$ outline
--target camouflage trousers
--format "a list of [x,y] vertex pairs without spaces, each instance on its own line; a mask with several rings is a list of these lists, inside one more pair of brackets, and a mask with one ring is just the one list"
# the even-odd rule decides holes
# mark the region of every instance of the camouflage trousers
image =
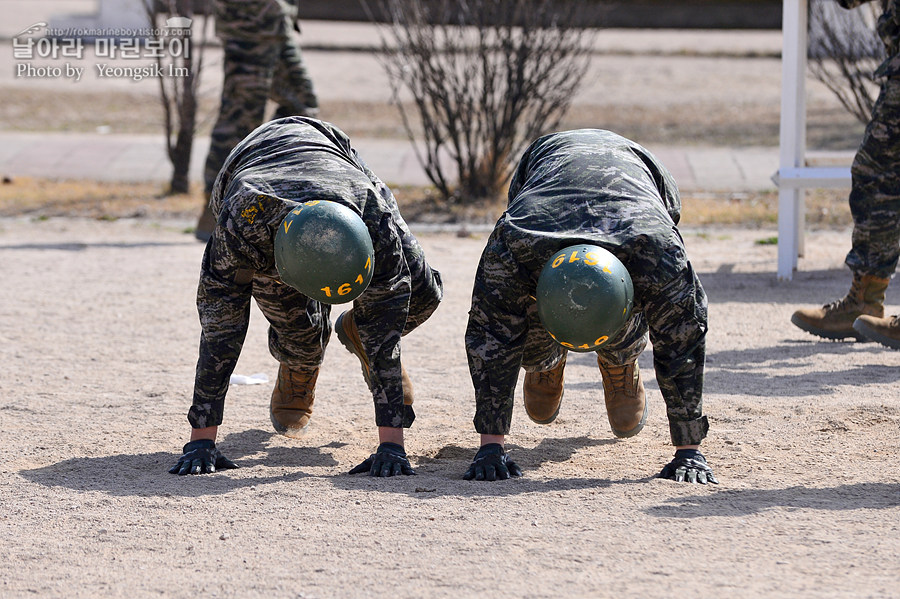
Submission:
[[[296,371],[311,373],[321,365],[332,330],[330,315],[332,306],[311,299],[274,277],[258,274],[253,277],[252,295],[269,324],[268,343],[270,353],[276,360]],[[411,235],[403,239],[403,247],[406,261],[410,270],[411,284],[409,312],[402,336],[408,334],[429,318],[438,306],[443,296],[443,288],[440,272],[431,268],[426,261],[417,240]],[[380,331],[376,333],[387,335],[393,331]],[[363,295],[358,301],[365,301]]]
[[232,148],[265,120],[266,105],[269,98],[278,105],[273,118],[292,116],[316,116],[318,104],[313,85],[304,63],[295,26],[296,7],[285,0],[220,0],[216,5],[217,31],[224,47],[224,78],[218,118],[212,130],[210,150],[205,164],[204,179],[207,196],[211,190],[217,175]]
[[852,237],[852,248],[846,257],[845,262],[855,274],[891,278],[900,259],[900,77],[886,79],[883,83],[870,120],[852,166],[852,189],[848,200],[854,222]]
[[[554,341],[541,323],[538,315],[536,301],[529,308],[527,313],[528,329],[523,353],[522,368],[527,372],[541,372],[554,368],[569,351]],[[633,363],[644,350],[649,342],[649,332],[647,323],[642,314],[636,313],[630,318],[621,331],[600,350],[595,352],[604,363],[618,365]]]
[[[311,299],[290,286],[283,283],[276,277],[257,273],[252,276],[252,295],[269,324],[268,345],[271,355],[280,363],[297,372],[312,373],[321,365],[333,328],[330,320],[331,306]],[[406,235],[403,239],[404,258],[410,270],[411,288],[408,317],[401,335],[406,335],[428,319],[440,303],[443,295],[443,287],[440,273],[428,265],[416,239]],[[198,367],[196,387],[210,390],[217,399],[198,402],[195,393],[195,402],[187,415],[192,427],[200,428],[222,424],[224,411],[224,390],[216,390],[212,381],[218,380],[215,373],[203,371]],[[216,354],[222,356],[235,351],[232,347],[208,344],[205,336],[201,336],[201,354]],[[412,406],[404,406],[402,426],[408,428],[416,417]],[[215,326],[228,327],[234,325],[230,321],[219,319],[215,314],[201,315],[201,322],[215,320]],[[394,331],[378,331],[374,333],[388,335]],[[364,301],[365,294],[358,301]]]

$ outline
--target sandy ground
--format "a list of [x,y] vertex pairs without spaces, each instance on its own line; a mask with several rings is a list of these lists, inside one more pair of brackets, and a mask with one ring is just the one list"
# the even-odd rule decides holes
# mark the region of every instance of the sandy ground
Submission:
[[[446,282],[446,300],[429,322],[404,340],[404,362],[416,385],[417,420],[406,442],[418,476],[384,480],[345,474],[376,446],[372,403],[354,358],[334,340],[322,368],[311,432],[299,441],[274,434],[267,415],[271,384],[231,387],[219,446],[243,468],[210,476],[178,477],[166,473],[185,441],[199,331],[194,301],[202,247],[183,231],[194,221],[40,219],[4,218],[0,228],[0,597],[335,597],[639,597],[643,598],[900,597],[900,353],[873,344],[820,342],[789,324],[792,310],[843,296],[850,281],[842,262],[851,240],[848,230],[810,233],[800,271],[791,283],[775,281],[776,246],[755,244],[776,234],[773,230],[711,229],[684,232],[689,252],[711,300],[705,404],[712,428],[703,449],[722,484],[716,486],[686,485],[652,478],[673,453],[649,350],[640,360],[652,410],[647,426],[636,439],[616,440],[608,429],[598,371],[591,355],[573,354],[568,363],[566,396],[558,421],[546,427],[525,418],[519,396],[508,446],[526,474],[522,479],[487,484],[460,480],[479,443],[471,422],[475,404],[462,344],[472,281],[485,236],[421,233],[420,240]],[[769,52],[732,60],[719,49],[693,56],[670,49],[655,57],[622,52],[617,38],[594,62],[563,126],[606,126],[646,143],[761,146],[777,145],[781,63]],[[159,131],[155,83],[13,81],[8,51],[0,65],[0,130]],[[306,56],[327,117],[355,136],[402,136],[379,64],[365,54],[310,51]],[[810,148],[855,148],[861,129],[818,84],[809,83]],[[264,319],[256,309],[237,374],[276,373],[277,365],[267,352]],[[214,67],[204,86],[207,105],[218,88]],[[887,303],[900,307],[900,291],[891,288]],[[742,40],[736,33],[724,40],[725,50]]]
[[[712,427],[703,449],[722,484],[716,486],[684,485],[652,478],[671,456],[664,408],[647,351],[641,358],[651,410],[647,427],[636,439],[616,440],[608,430],[598,372],[590,354],[571,355],[563,410],[554,425],[536,426],[525,417],[519,396],[508,446],[525,473],[522,479],[491,483],[460,480],[478,445],[471,423],[474,403],[462,344],[472,280],[485,235],[420,234],[429,259],[445,276],[447,297],[431,321],[404,340],[404,361],[415,383],[418,418],[406,442],[419,476],[383,479],[345,474],[376,446],[372,403],[354,358],[333,339],[322,370],[311,432],[299,441],[273,434],[267,412],[271,384],[231,386],[219,446],[243,467],[209,476],[179,477],[167,473],[185,440],[199,329],[193,301],[202,248],[177,222],[0,219],[0,429],[0,597],[679,597],[900,597],[900,404],[897,400],[900,354],[874,344],[820,342],[789,325],[790,314],[799,305],[817,304],[845,293],[849,279],[841,264],[850,240],[847,231],[813,233],[793,283],[775,281],[775,246],[755,244],[774,231],[722,229],[684,232],[689,252],[711,299],[705,405]],[[277,365],[267,352],[264,320],[256,308],[237,373],[275,375]],[[889,290],[889,305],[900,304],[897,290]]]

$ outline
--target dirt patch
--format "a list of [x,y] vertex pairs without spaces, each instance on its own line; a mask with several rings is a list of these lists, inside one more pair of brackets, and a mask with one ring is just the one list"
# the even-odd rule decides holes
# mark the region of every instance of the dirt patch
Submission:
[[[639,597],[900,598],[900,410],[897,399],[900,353],[869,343],[823,343],[789,324],[793,309],[842,297],[850,282],[842,261],[850,243],[845,193],[820,192],[807,197],[807,217],[827,228],[808,233],[800,270],[791,284],[775,280],[775,195],[698,193],[684,197],[684,237],[693,264],[711,300],[704,406],[712,426],[703,449],[722,484],[714,486],[681,485],[653,478],[671,454],[665,413],[649,350],[640,359],[651,408],[647,426],[635,439],[616,440],[606,422],[599,373],[590,355],[573,355],[567,365],[565,402],[555,424],[540,427],[526,418],[519,394],[508,444],[526,477],[494,484],[460,480],[479,442],[472,428],[474,401],[463,345],[472,281],[486,233],[461,226],[446,236],[415,227],[430,262],[443,273],[447,296],[433,318],[403,341],[403,360],[415,386],[417,419],[405,442],[419,476],[384,480],[345,474],[376,446],[372,402],[354,357],[332,341],[323,364],[310,434],[297,441],[273,433],[267,411],[271,384],[231,386],[219,445],[242,468],[210,476],[180,478],[166,473],[185,441],[200,328],[194,304],[202,247],[190,234],[201,199],[197,193],[166,197],[158,187],[16,179],[0,187],[0,488],[0,593],[5,597],[448,597]],[[776,60],[620,56],[600,58],[563,126],[604,126],[646,143],[776,145],[780,75]],[[156,95],[123,88],[40,91],[3,85],[0,129],[156,132],[160,120]],[[310,60],[323,97],[323,115],[354,135],[399,137],[398,121],[373,67],[358,54],[343,57],[345,68]],[[810,147],[854,148],[861,128],[810,86]],[[398,200],[409,222],[491,222],[500,207],[436,209],[427,188],[397,188]],[[276,373],[277,365],[268,353],[265,320],[255,307],[237,374]],[[888,289],[889,312],[900,310],[900,294]]]
[[[6,266],[0,293],[0,503],[0,586],[5,597],[187,596],[252,597],[515,597],[678,596],[687,588],[696,597],[896,597],[900,576],[900,491],[897,388],[900,354],[873,344],[820,342],[788,324],[792,310],[843,295],[850,281],[841,263],[850,240],[847,230],[810,233],[801,271],[791,284],[775,281],[776,247],[757,242],[773,235],[772,229],[686,229],[686,246],[711,300],[705,403],[712,427],[703,448],[722,484],[701,488],[652,478],[671,455],[665,414],[649,351],[640,358],[651,405],[647,428],[634,439],[616,440],[608,430],[598,370],[590,355],[574,354],[567,367],[564,405],[556,423],[542,427],[527,420],[518,396],[509,447],[526,476],[497,484],[460,480],[478,444],[471,422],[474,405],[462,342],[473,274],[486,237],[419,234],[428,258],[444,275],[447,296],[431,321],[403,340],[403,357],[416,389],[417,420],[406,439],[418,476],[381,480],[345,474],[375,446],[372,402],[353,356],[335,342],[329,347],[319,380],[311,433],[292,441],[271,431],[267,411],[271,384],[231,386],[219,444],[242,468],[210,476],[181,478],[166,473],[185,440],[199,330],[194,299],[202,248],[178,221],[2,218],[0,222],[0,258]],[[254,307],[249,334],[236,373],[275,376],[276,364],[267,351],[265,320]],[[892,289],[888,304],[900,304]]]

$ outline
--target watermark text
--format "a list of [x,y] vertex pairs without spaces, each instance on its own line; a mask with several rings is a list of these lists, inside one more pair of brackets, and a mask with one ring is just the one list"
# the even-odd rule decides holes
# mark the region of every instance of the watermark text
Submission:
[[[42,22],[33,24],[13,38],[13,56],[17,61],[15,65],[15,77],[37,79],[67,79],[77,83],[87,72],[93,72],[98,79],[124,78],[139,81],[150,78],[173,77],[189,77],[191,73],[188,67],[191,57],[191,19],[176,17],[168,20],[165,28],[120,29],[114,28],[53,28]],[[88,49],[93,49],[93,57],[102,59],[147,60],[150,64],[121,66],[106,62],[93,65],[93,69],[67,61],[63,64],[35,64],[34,60],[49,60],[84,59]]]

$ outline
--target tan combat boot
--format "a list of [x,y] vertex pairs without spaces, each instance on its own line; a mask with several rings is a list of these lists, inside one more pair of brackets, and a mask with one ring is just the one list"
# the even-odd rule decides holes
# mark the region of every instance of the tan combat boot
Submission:
[[551,424],[558,415],[564,390],[564,369],[566,360],[565,355],[555,367],[547,371],[533,372],[525,374],[523,389],[525,410],[529,418],[537,424]]
[[298,438],[306,432],[312,412],[315,395],[315,386],[319,371],[318,367],[311,374],[292,370],[282,363],[279,368],[277,380],[272,395],[270,403],[270,418],[274,428],[279,433],[292,438]]
[[[339,340],[345,348],[359,359],[363,375],[367,385],[371,390],[370,365],[361,342],[353,316],[352,309],[341,314],[336,320],[335,329]],[[412,405],[414,400],[412,383],[401,363],[401,371],[404,405]]]
[[648,413],[648,408],[645,398],[645,391],[637,362],[623,365],[611,365],[603,363],[598,355],[598,366],[601,372],[608,419],[613,433],[620,438],[628,438],[636,435],[643,429]]
[[863,315],[867,315],[882,318],[884,314],[883,304],[889,279],[867,275],[863,276],[855,275],[848,296],[818,308],[797,310],[791,317],[791,322],[803,330],[824,338],[837,340],[851,337],[861,341],[867,340],[853,328],[854,320]]
[[896,349],[900,349],[900,316],[896,315],[890,318],[880,318],[866,315],[862,315],[856,319],[853,325],[854,329],[868,340],[874,341],[891,348]]

